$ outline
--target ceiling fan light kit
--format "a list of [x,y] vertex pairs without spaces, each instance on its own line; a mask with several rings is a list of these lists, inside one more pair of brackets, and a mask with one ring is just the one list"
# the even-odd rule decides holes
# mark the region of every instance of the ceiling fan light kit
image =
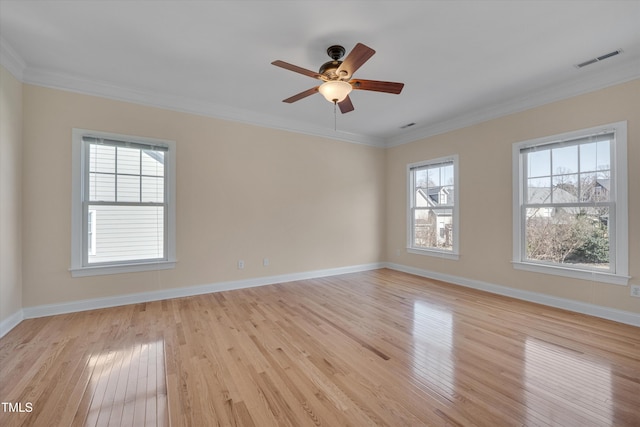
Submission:
[[349,95],[353,88],[348,82],[343,81],[339,80],[333,81],[328,81],[319,86],[318,90],[324,97],[328,101],[333,103],[337,103],[341,102]]
[[405,84],[401,83],[358,79],[354,81],[350,81],[353,75],[376,51],[359,42],[344,60],[340,61],[346,51],[344,47],[337,45],[330,46],[326,52],[332,60],[324,63],[320,68],[318,73],[280,60],[272,61],[273,65],[323,81],[322,84],[287,98],[283,102],[292,103],[318,92],[322,94],[327,101],[339,106],[342,113],[352,112],[354,108],[349,95],[353,89],[399,94]]

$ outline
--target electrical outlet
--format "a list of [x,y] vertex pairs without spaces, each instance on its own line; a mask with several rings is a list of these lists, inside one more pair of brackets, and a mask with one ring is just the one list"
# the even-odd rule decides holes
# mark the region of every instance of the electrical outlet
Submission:
[[630,295],[634,297],[640,297],[640,285],[631,285],[630,290]]
[[265,267],[270,265],[270,261],[269,258],[263,258],[263,266],[265,266]]
[[244,265],[245,266],[244,260],[238,260],[237,267],[240,270],[244,269]]

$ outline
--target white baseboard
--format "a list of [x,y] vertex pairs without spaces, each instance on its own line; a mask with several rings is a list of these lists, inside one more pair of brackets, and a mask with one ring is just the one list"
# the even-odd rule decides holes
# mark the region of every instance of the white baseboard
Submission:
[[19,311],[11,315],[5,319],[0,322],[0,339],[20,323],[24,319],[24,315],[23,310],[19,310]]
[[387,268],[412,274],[519,299],[590,315],[640,327],[640,314],[595,305],[502,286],[480,281],[430,271],[393,263],[373,263],[360,265],[256,278],[244,280],[221,282],[203,285],[93,299],[83,300],[57,304],[50,304],[24,308],[0,322],[0,337],[4,336],[24,319],[34,318],[132,304],[184,297],[216,292],[310,279]]
[[368,264],[305,272],[255,278],[243,280],[221,282],[203,285],[123,295],[101,298],[83,300],[57,304],[50,304],[24,308],[23,311],[25,319],[97,309],[175,298],[185,297],[230,290],[240,289],[301,280],[325,277],[337,275],[378,269],[383,267],[383,263]]
[[602,318],[640,327],[640,314],[596,305],[534,292],[517,289],[452,275],[439,273],[399,264],[391,263],[384,263],[384,267],[395,270],[419,276],[438,280],[467,287],[505,296],[558,308]]

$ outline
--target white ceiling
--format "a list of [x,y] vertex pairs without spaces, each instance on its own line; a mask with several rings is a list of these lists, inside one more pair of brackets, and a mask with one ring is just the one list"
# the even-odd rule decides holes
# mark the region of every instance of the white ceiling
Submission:
[[[383,146],[399,144],[509,113],[640,77],[640,1],[537,0],[403,1],[141,1],[51,1],[0,0],[0,61],[22,81],[184,111],[350,141]],[[356,110],[343,115],[338,111],[334,130],[334,107],[318,94],[288,105],[281,100],[318,84],[317,80],[270,65],[276,58],[314,71],[327,60],[326,47],[341,43],[349,52],[358,41],[372,47],[377,53],[354,74],[357,78],[405,82],[401,95],[359,91],[350,95]],[[579,70],[573,65],[618,49],[624,53]],[[417,123],[412,128],[400,129],[407,123]]]

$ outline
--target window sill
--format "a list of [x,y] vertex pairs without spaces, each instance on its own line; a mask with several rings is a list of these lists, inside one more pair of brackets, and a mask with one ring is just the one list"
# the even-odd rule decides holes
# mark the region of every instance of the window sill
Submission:
[[581,270],[564,267],[543,265],[518,261],[514,261],[512,262],[514,269],[546,274],[599,282],[618,285],[627,286],[630,278],[629,276],[613,274],[612,273],[587,270]]
[[157,261],[153,262],[148,262],[127,264],[109,265],[70,268],[70,270],[72,277],[81,277],[127,273],[162,270],[175,268],[176,261]]
[[409,253],[429,256],[441,258],[453,260],[459,260],[459,254],[451,252],[447,252],[435,250],[425,249],[407,248],[407,252]]

